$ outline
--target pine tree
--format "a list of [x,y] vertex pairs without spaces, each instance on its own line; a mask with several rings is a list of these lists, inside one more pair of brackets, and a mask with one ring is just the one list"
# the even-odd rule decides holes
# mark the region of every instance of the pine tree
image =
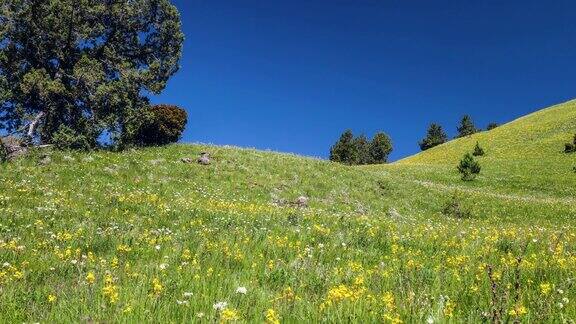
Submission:
[[441,144],[445,143],[447,140],[447,136],[443,129],[440,125],[433,123],[428,128],[426,137],[418,144],[423,152],[424,151]]
[[485,154],[484,148],[480,147],[479,142],[477,142],[473,152],[474,157],[475,156],[484,156]]
[[465,115],[462,119],[457,129],[458,133],[457,138],[464,137],[471,135],[477,132],[478,131],[475,126],[473,122],[471,117],[469,115]]
[[358,154],[357,149],[354,142],[354,136],[351,130],[346,130],[340,137],[338,141],[331,147],[330,152],[330,160],[336,162],[351,165],[355,164],[358,160]]
[[389,136],[382,132],[380,132],[375,135],[370,144],[369,151],[370,156],[373,164],[378,164],[387,163],[389,154],[391,153],[393,149],[392,142]]
[[464,181],[470,181],[474,180],[481,170],[481,168],[479,164],[470,153],[466,153],[466,154],[460,162],[457,168],[461,175],[461,179]]

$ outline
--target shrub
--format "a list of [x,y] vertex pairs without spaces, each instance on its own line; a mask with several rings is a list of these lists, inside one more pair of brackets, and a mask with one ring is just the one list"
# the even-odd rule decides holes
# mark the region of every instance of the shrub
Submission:
[[464,208],[457,193],[455,193],[452,197],[444,206],[442,210],[442,214],[449,217],[460,219],[472,218],[472,214],[470,210],[466,208]]
[[460,162],[457,168],[461,175],[461,179],[464,181],[470,181],[474,180],[481,170],[481,168],[479,164],[470,153],[467,153]]
[[158,105],[149,107],[144,113],[145,117],[135,132],[133,141],[135,145],[144,146],[155,146],[164,145],[177,142],[181,137],[188,120],[187,114],[185,110],[176,106],[170,105]]
[[60,125],[59,129],[53,134],[51,142],[57,149],[62,150],[84,150],[82,151],[90,150],[93,146],[88,138],[83,134],[79,134],[74,130],[66,126]]
[[494,122],[492,122],[488,124],[487,129],[488,131],[496,128],[499,127],[499,124]]
[[447,136],[443,129],[441,125],[433,123],[428,128],[426,137],[421,141],[419,143],[421,150],[424,151],[444,143],[447,141]]
[[481,147],[480,146],[478,142],[477,142],[473,152],[474,157],[475,156],[484,156],[485,154],[485,152],[483,148]]
[[564,152],[567,153],[571,153],[576,152],[576,135],[575,135],[572,143],[566,143],[565,146]]

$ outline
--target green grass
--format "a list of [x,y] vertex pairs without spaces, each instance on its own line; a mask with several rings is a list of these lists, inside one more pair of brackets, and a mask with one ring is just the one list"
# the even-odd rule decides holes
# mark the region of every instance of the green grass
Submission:
[[[571,170],[576,158],[560,152],[576,130],[576,106],[568,102],[487,132],[460,139],[388,166],[352,167],[291,155],[228,147],[177,145],[121,153],[97,152],[87,154],[52,152],[52,164],[38,167],[36,155],[0,167],[0,322],[220,322],[228,318],[260,323],[277,316],[282,323],[323,322],[489,322],[495,310],[502,321],[559,322],[576,319],[576,292],[573,285],[576,275],[575,189],[576,175]],[[480,159],[483,169],[478,181],[462,183],[454,167],[466,150],[472,150],[478,140],[488,154]],[[456,191],[463,206],[473,214],[470,219],[455,219],[440,212]],[[182,157],[194,157],[207,150],[215,157],[211,166],[180,163]],[[288,204],[303,194],[311,199],[309,208],[300,209]],[[213,309],[217,302],[227,302],[225,312]],[[237,287],[246,287],[247,294],[236,293]]]

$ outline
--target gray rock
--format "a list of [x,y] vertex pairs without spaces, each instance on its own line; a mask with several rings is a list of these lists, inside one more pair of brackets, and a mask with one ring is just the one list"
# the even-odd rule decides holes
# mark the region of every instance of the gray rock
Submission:
[[310,198],[303,196],[299,196],[301,197],[298,197],[295,203],[298,207],[302,207],[303,208],[308,207],[309,199]]
[[210,165],[211,163],[211,161],[209,153],[205,152],[202,152],[200,155],[200,156],[197,161],[199,164],[204,165]]

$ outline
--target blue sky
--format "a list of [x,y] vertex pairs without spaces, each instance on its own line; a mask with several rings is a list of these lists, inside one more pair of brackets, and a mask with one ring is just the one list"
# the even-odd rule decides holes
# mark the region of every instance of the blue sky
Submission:
[[327,158],[330,147],[345,128],[371,136],[380,129],[390,135],[394,143],[393,160],[419,152],[417,142],[424,136],[428,123],[440,122],[452,136],[462,114],[470,114],[480,128],[492,121],[502,123],[550,105],[576,97],[576,1],[436,1],[334,0],[330,1],[174,0],[181,12],[186,40],[180,71],[171,80],[162,95],[153,98],[153,102],[177,104],[187,109],[190,120],[183,141],[234,145],[289,152]]

